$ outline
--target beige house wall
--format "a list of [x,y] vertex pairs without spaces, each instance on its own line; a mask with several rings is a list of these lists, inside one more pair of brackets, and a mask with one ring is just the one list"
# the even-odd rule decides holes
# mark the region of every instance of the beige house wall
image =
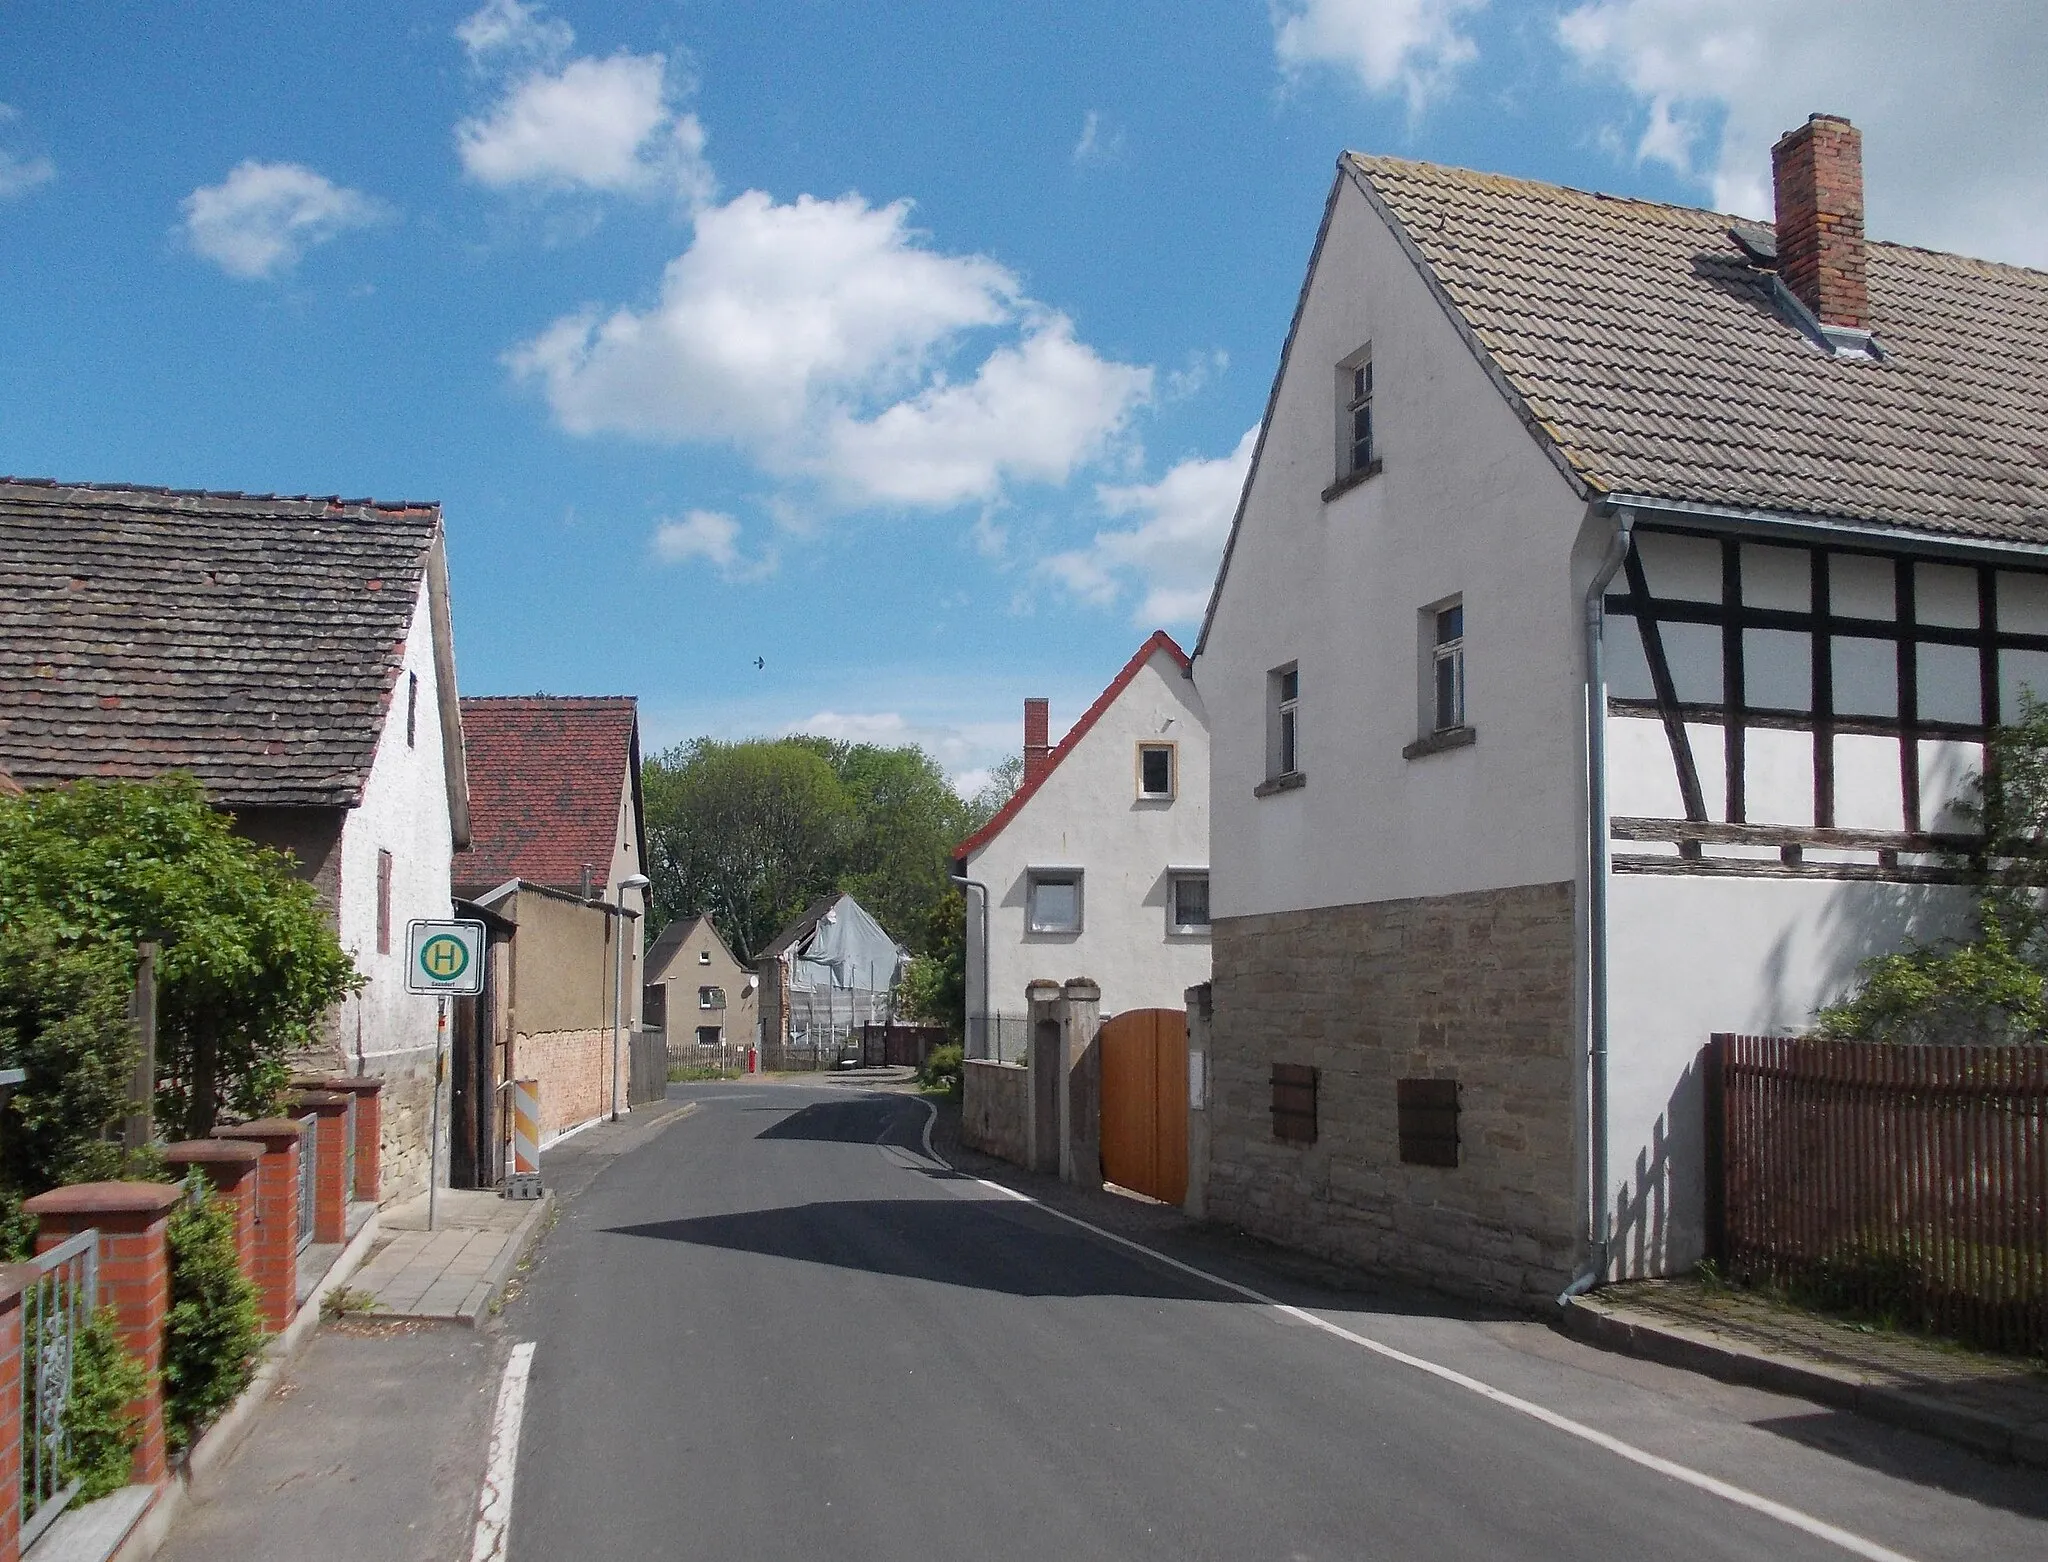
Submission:
[[[708,920],[700,919],[660,969],[648,967],[647,983],[662,985],[666,990],[666,1034],[671,1056],[682,1057],[697,1043],[696,1032],[699,1026],[719,1025],[722,1029],[721,1045],[750,1046],[758,1043],[758,995],[755,975],[737,962]],[[700,989],[708,986],[721,988],[727,1003],[722,1011],[699,1008]]]
[[[639,919],[621,917],[606,907],[526,885],[495,908],[518,924],[510,945],[509,1025],[513,1038],[513,1076],[539,1081],[543,1140],[610,1112],[613,1097],[615,942],[622,919],[625,924],[625,981],[632,983]],[[623,1098],[624,1048],[619,1048],[620,1091]]]

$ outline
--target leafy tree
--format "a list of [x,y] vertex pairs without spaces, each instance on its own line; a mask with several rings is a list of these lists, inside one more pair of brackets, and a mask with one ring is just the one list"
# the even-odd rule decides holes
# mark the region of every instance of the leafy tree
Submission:
[[702,737],[649,759],[642,773],[655,917],[663,923],[697,911],[710,915],[741,963],[750,965],[777,932],[811,900],[835,883],[837,862],[852,824],[852,804],[829,763],[811,747],[783,741],[757,740],[730,743]]
[[964,1036],[966,1000],[965,935],[965,902],[958,890],[951,890],[928,911],[924,932],[925,952],[914,959],[903,980],[902,1005],[907,1015],[922,1023],[945,1025],[956,1038]]
[[267,1111],[288,1079],[287,1057],[313,1042],[331,1006],[360,982],[311,885],[297,877],[290,857],[239,837],[188,776],[167,776],[151,782],[85,782],[0,800],[0,925],[31,927],[55,946],[117,949],[125,958],[145,937],[159,940],[157,1109],[161,1118],[192,1138],[206,1134],[224,1109],[252,1117]]
[[[0,1128],[0,1199],[12,1213],[23,1199],[62,1184],[111,1178],[121,1173],[122,1149],[106,1133],[124,1115],[134,1062],[134,1044],[126,1010],[133,983],[133,959],[109,944],[61,944],[43,919],[17,918],[0,922],[0,1064],[24,1069],[27,1079],[12,1092]],[[25,1247],[19,1240],[5,1244],[12,1250]]]
[[1021,787],[1023,775],[1023,756],[1019,753],[1006,757],[992,770],[988,779],[967,802],[967,834],[979,828],[995,815]]
[[929,949],[928,927],[933,907],[952,893],[948,876],[952,849],[972,828],[967,804],[957,795],[939,764],[919,748],[834,743],[816,739],[796,739],[819,750],[832,767],[848,797],[853,815],[836,864],[834,887],[853,895],[895,937],[920,953]]

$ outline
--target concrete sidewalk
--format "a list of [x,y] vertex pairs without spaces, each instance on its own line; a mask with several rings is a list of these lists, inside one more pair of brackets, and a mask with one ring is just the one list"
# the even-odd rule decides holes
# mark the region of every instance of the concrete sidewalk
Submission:
[[1749,1291],[1688,1281],[1647,1281],[1611,1286],[1573,1300],[1559,1319],[1564,1330],[1589,1343],[1733,1382],[1807,1398],[2017,1464],[2048,1469],[2048,1367],[2021,1358],[1993,1355],[1893,1330],[1872,1329],[1774,1302]]
[[351,1289],[370,1295],[376,1316],[479,1324],[548,1216],[552,1200],[509,1201],[489,1191],[441,1190],[437,1199],[436,1230],[428,1231],[426,1194],[382,1212],[381,1224],[392,1235],[356,1274]]

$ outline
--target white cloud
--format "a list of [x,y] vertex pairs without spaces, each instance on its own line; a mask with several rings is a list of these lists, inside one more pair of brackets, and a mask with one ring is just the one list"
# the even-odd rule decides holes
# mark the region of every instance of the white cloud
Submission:
[[741,527],[736,519],[726,513],[693,509],[680,518],[659,522],[652,537],[652,550],[662,563],[679,564],[701,559],[716,568],[727,580],[758,579],[774,572],[777,562],[773,552],[751,561],[742,557],[738,545]]
[[[1008,479],[1059,483],[1115,439],[1150,388],[1150,369],[1110,362],[1076,339],[1070,320],[1025,300],[1016,275],[988,257],[938,254],[911,227],[909,201],[873,206],[857,195],[781,203],[757,190],[697,213],[693,244],[665,269],[658,299],[647,311],[590,309],[564,317],[507,356],[516,375],[540,382],[558,422],[573,433],[619,432],[667,441],[716,440],[737,444],[780,478],[812,478],[842,504],[882,503],[941,508],[995,496]],[[1018,339],[989,348],[972,377],[956,383],[943,372],[973,333],[990,327],[1016,330]]]
[[197,188],[183,203],[185,236],[195,251],[221,266],[229,275],[249,280],[271,279],[291,269],[308,250],[347,231],[389,220],[392,210],[376,198],[339,186],[303,165],[249,160],[237,165],[220,185]]
[[993,498],[1009,477],[1063,485],[1077,466],[1097,456],[1150,393],[1152,370],[1108,361],[1074,337],[1071,322],[1056,313],[1034,322],[1020,343],[995,349],[969,384],[937,384],[865,421],[840,412],[828,426],[826,454],[819,474],[847,498],[937,508]]
[[[48,156],[18,153],[0,146],[0,199],[8,199],[22,194],[55,178],[56,166]],[[19,118],[19,110],[0,102],[0,126]]]
[[1192,458],[1176,465],[1155,483],[1101,486],[1097,500],[1109,516],[1137,518],[1136,526],[1099,532],[1087,548],[1061,553],[1041,561],[1039,569],[1087,602],[1108,607],[1134,585],[1141,594],[1132,616],[1135,623],[1146,626],[1198,622],[1205,608],[1257,438],[1257,428],[1248,429],[1228,457]]
[[494,189],[525,185],[550,190],[582,190],[643,195],[671,191],[692,207],[711,199],[716,185],[704,155],[706,136],[699,120],[676,105],[663,55],[620,52],[606,59],[578,58],[556,70],[538,69],[510,83],[488,114],[463,120],[456,128],[457,148],[466,174]]
[[1090,109],[1085,114],[1082,132],[1071,153],[1073,162],[1082,166],[1102,165],[1121,161],[1126,148],[1126,138],[1122,129],[1105,119],[1098,110]]
[[1754,216],[1771,215],[1769,146],[1813,111],[1846,114],[1864,131],[1868,225],[1871,235],[2039,266],[2048,264],[2048,214],[2038,195],[2048,177],[2048,95],[2040,91],[2041,19],[2038,0],[1983,0],[1964,9],[1924,4],[1924,0],[1789,0],[1763,7],[1741,0],[1594,0],[1561,17],[1557,32],[1566,49],[1588,69],[1618,79],[1641,103],[1644,127],[1632,138],[1637,159],[1661,161],[1700,182],[1717,208]]
[[1350,72],[1371,93],[1401,92],[1412,115],[1446,90],[1457,71],[1477,57],[1477,46],[1459,24],[1467,13],[1483,8],[1487,0],[1272,0],[1276,56],[1290,74],[1318,64]]
[[473,65],[483,69],[493,60],[511,55],[552,61],[568,51],[574,41],[574,31],[564,20],[543,18],[544,5],[523,3],[519,0],[489,0],[454,29],[456,38],[464,44]]

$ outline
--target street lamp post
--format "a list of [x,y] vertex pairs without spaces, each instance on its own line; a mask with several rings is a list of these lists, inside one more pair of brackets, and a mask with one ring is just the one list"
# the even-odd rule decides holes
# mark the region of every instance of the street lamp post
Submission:
[[615,950],[612,1067],[612,1101],[611,1120],[616,1121],[623,1115],[624,1107],[620,1076],[623,1046],[623,946],[626,927],[624,897],[627,890],[645,891],[652,884],[648,876],[636,874],[621,880],[616,893],[617,933]]

